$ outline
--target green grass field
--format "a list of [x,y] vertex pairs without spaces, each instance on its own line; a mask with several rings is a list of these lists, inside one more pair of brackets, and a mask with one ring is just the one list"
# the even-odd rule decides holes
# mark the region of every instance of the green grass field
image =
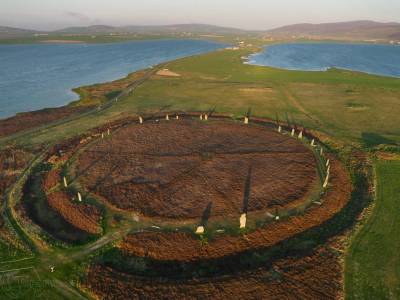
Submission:
[[400,161],[380,161],[376,163],[377,195],[374,210],[371,217],[367,221],[358,234],[354,237],[346,259],[346,280],[345,282],[347,299],[400,299],[400,213]]

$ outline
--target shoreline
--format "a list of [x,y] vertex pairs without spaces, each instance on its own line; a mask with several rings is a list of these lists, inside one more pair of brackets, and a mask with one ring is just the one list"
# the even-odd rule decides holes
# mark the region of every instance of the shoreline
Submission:
[[[160,65],[167,63],[173,62],[177,60],[205,54],[223,49],[230,44],[214,41],[210,39],[194,38],[178,39],[161,37],[156,39],[143,39],[112,42],[114,44],[121,44],[151,41],[158,41],[189,40],[209,42],[219,44],[220,48],[213,50],[213,49],[197,54],[191,54],[169,60],[162,61],[153,65],[152,65],[129,72],[121,76],[118,76],[105,81],[98,81],[73,87],[64,92],[70,96],[69,99],[62,104],[51,106],[46,106],[42,108],[24,111],[19,111],[12,115],[0,117],[0,122],[13,118],[19,117],[19,115],[24,114],[39,112],[50,109],[57,109],[66,108],[77,104],[82,101],[82,95],[78,91],[83,88],[92,86],[109,84],[116,81],[122,80],[138,72],[141,72],[147,69],[155,68]],[[52,42],[40,42],[29,44],[30,45],[90,45],[95,44],[97,45],[106,44],[110,43],[93,43],[73,41],[73,42],[64,43]],[[6,46],[11,46],[26,45],[24,44],[13,44],[9,45],[3,44]],[[0,41],[0,46],[4,46],[2,45]]]
[[[117,78],[109,81],[94,83],[89,85],[85,85],[70,89],[70,91],[78,96],[78,98],[70,101],[61,106],[51,107],[45,107],[41,109],[16,113],[15,115],[3,118],[0,119],[0,122],[11,121],[19,118],[23,118],[27,115],[34,114],[45,114],[53,110],[60,110],[74,108],[92,108],[97,106],[96,104],[92,105],[82,104],[84,97],[79,91],[81,89],[93,86],[102,86],[114,83],[128,78],[128,77],[146,70],[156,68],[164,64],[173,62],[182,59],[195,56],[199,56],[220,51],[226,51],[225,47],[216,50],[212,50],[204,53],[191,55],[175,59],[151,66],[146,69],[142,69],[129,73],[124,77]],[[291,70],[249,63],[246,63],[246,59],[261,52],[264,49],[273,46],[285,44],[287,42],[277,42],[275,43],[267,44],[263,46],[256,46],[247,49],[250,54],[241,57],[242,63],[248,65],[287,71],[294,72],[327,72],[336,70],[341,71],[345,71],[376,77],[391,79],[400,79],[400,78],[382,75],[372,74],[353,70],[349,70],[338,68],[329,68],[325,70]],[[335,42],[341,44],[347,44],[342,42]],[[326,42],[318,42],[320,44]]]
[[271,47],[285,45],[303,44],[306,45],[322,45],[326,44],[347,45],[362,45],[379,46],[400,47],[400,46],[383,43],[354,42],[336,41],[329,42],[321,41],[313,41],[305,42],[287,42],[267,44],[261,47],[261,50],[241,58],[244,64],[255,66],[272,68],[273,69],[289,71],[298,72],[327,72],[336,70],[356,73],[386,78],[396,79],[400,79],[400,74],[399,76],[380,73],[374,73],[353,69],[335,66],[331,66],[318,69],[312,69],[290,68],[274,66],[258,63],[251,61],[251,58],[261,54]]
[[43,44],[83,44],[87,43],[85,41],[75,40],[58,40],[54,39],[56,40],[43,40],[38,43]]

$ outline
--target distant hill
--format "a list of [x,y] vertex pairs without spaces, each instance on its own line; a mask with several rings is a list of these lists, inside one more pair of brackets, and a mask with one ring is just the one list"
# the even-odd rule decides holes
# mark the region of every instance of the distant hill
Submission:
[[57,34],[100,34],[100,33],[104,34],[116,32],[118,31],[118,28],[116,27],[104,25],[93,25],[91,26],[82,26],[70,27],[58,30],[53,31],[50,33]]
[[128,34],[151,35],[172,35],[187,36],[196,35],[241,36],[245,35],[252,36],[260,36],[265,35],[280,38],[285,38],[290,37],[319,39],[324,38],[354,40],[393,40],[400,41],[400,23],[382,23],[370,21],[354,21],[350,22],[311,24],[308,23],[285,26],[266,31],[250,31],[236,28],[226,27],[204,24],[184,24],[152,26],[124,26],[118,27],[114,26],[102,25],[82,26],[70,27],[59,30],[47,32],[0,26],[0,39],[27,37],[31,37],[35,35],[42,35],[55,36],[59,37],[65,35],[95,35]]
[[10,27],[0,26],[0,39],[31,37],[35,35],[47,35],[48,37],[55,36],[59,37],[65,35],[103,35],[116,34],[165,35],[186,35],[190,36],[190,34],[199,35],[240,35],[256,33],[254,32],[235,28],[225,27],[203,24],[176,24],[178,25],[152,26],[124,26],[118,27],[114,26],[102,25],[82,26],[70,27],[53,31],[40,31],[23,29]]
[[206,34],[231,34],[244,33],[248,31],[239,29],[233,28],[202,24],[178,24],[176,25],[154,26],[127,26],[117,27],[102,25],[98,25],[83,27],[71,27],[55,31],[52,33],[65,34],[99,34],[122,33],[152,34],[168,34],[183,33]]
[[0,36],[1,38],[10,37],[21,37],[36,34],[34,33],[39,33],[38,31],[18,28],[4,26],[0,26]]
[[273,29],[266,32],[266,34],[274,36],[297,36],[327,38],[361,39],[381,39],[385,40],[396,39],[400,39],[400,23],[382,23],[371,21],[354,21],[350,22],[329,23],[315,24],[310,24],[308,23],[285,26]]

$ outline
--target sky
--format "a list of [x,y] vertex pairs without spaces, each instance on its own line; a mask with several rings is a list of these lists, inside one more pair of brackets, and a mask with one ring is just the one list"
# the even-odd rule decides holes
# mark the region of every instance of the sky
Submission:
[[100,24],[117,26],[122,25],[156,25],[194,23],[200,23],[234,27],[246,29],[255,29],[262,30],[297,23],[317,23],[359,20],[371,20],[385,22],[400,22],[400,0],[0,0],[0,25],[45,30],[58,29],[69,26],[82,26]]

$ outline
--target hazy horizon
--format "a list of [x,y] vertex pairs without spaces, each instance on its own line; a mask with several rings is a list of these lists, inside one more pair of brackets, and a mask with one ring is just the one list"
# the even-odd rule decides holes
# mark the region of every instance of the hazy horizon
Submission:
[[350,1],[340,0],[326,0],[317,2],[313,0],[273,0],[268,2],[260,0],[221,0],[217,2],[210,0],[169,0],[168,2],[160,0],[135,1],[123,0],[114,0],[111,5],[109,1],[101,0],[72,0],[68,1],[34,0],[2,0],[0,7],[0,25],[40,30],[55,30],[70,26],[109,25],[113,26],[136,25],[208,24],[254,30],[265,30],[281,26],[297,23],[323,23],[359,20],[371,20],[379,22],[400,22],[400,1],[390,0],[354,0]]

